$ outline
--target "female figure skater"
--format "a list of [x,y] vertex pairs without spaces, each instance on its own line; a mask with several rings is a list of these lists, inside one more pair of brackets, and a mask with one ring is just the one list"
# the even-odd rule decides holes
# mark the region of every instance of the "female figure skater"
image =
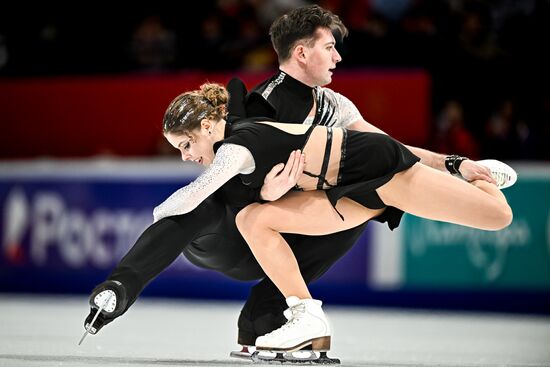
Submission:
[[[289,321],[280,328],[256,339],[256,348],[261,349],[293,351],[311,343],[313,350],[326,350],[330,348],[330,327],[321,308],[321,302],[312,298],[301,275],[294,255],[280,233],[297,233],[309,235],[321,235],[349,229],[372,219],[388,222],[391,229],[397,227],[404,211],[421,217],[488,230],[500,230],[512,222],[512,212],[504,196],[496,185],[485,181],[466,182],[419,163],[419,159],[404,146],[387,135],[313,125],[282,124],[261,118],[230,125],[224,119],[228,95],[224,87],[216,84],[204,84],[200,90],[185,93],[175,98],[166,111],[163,123],[164,134],[170,144],[180,151],[183,159],[209,166],[196,180],[176,192],[154,210],[154,220],[191,211],[226,182],[236,176],[240,176],[242,190],[261,187],[266,175],[275,164],[286,161],[289,153],[298,154],[305,173],[297,179],[296,190],[320,190],[307,201],[295,202],[292,191],[279,200],[279,205],[252,203],[237,213],[237,225],[263,270],[286,298],[290,308]],[[505,187],[516,181],[515,171],[502,163],[490,160],[491,169],[498,173],[499,185]],[[284,209],[287,215],[277,217],[285,220],[272,220],[272,214]],[[353,200],[339,201],[343,196]]]

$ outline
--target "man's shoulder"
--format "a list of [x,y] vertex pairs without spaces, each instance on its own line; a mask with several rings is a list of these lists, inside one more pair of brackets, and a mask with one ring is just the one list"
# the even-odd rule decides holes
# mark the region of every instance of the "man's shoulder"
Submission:
[[250,91],[249,95],[253,95],[255,94],[261,96],[263,99],[268,100],[270,95],[273,93],[277,86],[281,84],[284,79],[284,74],[278,73],[273,75],[269,78],[261,82]]
[[245,103],[248,116],[264,116],[274,118],[276,114],[276,109],[269,97],[273,94],[273,81],[277,79],[278,74],[276,74],[262,82],[249,91],[246,97],[246,101]]

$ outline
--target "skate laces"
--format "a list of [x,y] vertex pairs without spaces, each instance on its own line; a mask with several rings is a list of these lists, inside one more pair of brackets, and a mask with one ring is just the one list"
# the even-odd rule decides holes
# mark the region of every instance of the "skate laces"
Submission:
[[280,333],[288,329],[298,322],[305,313],[306,309],[306,305],[304,303],[300,303],[293,306],[289,307],[288,311],[290,311],[290,317],[286,323],[279,328],[265,335],[275,335]]
[[513,168],[504,163],[497,160],[490,159],[478,161],[476,162],[489,169],[493,178],[496,182],[497,188],[502,189],[507,188],[515,184],[517,180],[517,174]]

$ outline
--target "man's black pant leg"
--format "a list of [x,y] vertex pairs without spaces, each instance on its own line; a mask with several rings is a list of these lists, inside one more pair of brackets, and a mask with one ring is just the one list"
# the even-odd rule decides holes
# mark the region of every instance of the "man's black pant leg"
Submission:
[[215,200],[212,195],[191,212],[183,215],[164,218],[153,224],[147,228],[109,276],[107,280],[115,280],[121,282],[125,287],[128,300],[126,310],[133,304],[145,286],[161,272],[176,260],[189,246],[195,239],[217,230],[221,223],[227,220],[226,215],[227,211],[225,205]]

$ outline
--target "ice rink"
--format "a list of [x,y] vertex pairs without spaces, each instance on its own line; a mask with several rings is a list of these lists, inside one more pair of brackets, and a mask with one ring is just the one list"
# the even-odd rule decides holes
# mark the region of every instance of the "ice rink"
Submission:
[[[236,320],[242,304],[236,302],[214,302],[142,298],[123,316],[106,327],[96,336],[89,335],[80,347],[77,344],[84,331],[82,324],[88,310],[86,296],[27,296],[2,294],[0,298],[0,366],[239,366],[251,363],[230,358],[229,353],[236,348]],[[333,325],[334,331],[330,356],[340,358],[343,366],[444,366],[550,366],[550,318],[538,316],[388,310],[325,305],[325,309]]]

